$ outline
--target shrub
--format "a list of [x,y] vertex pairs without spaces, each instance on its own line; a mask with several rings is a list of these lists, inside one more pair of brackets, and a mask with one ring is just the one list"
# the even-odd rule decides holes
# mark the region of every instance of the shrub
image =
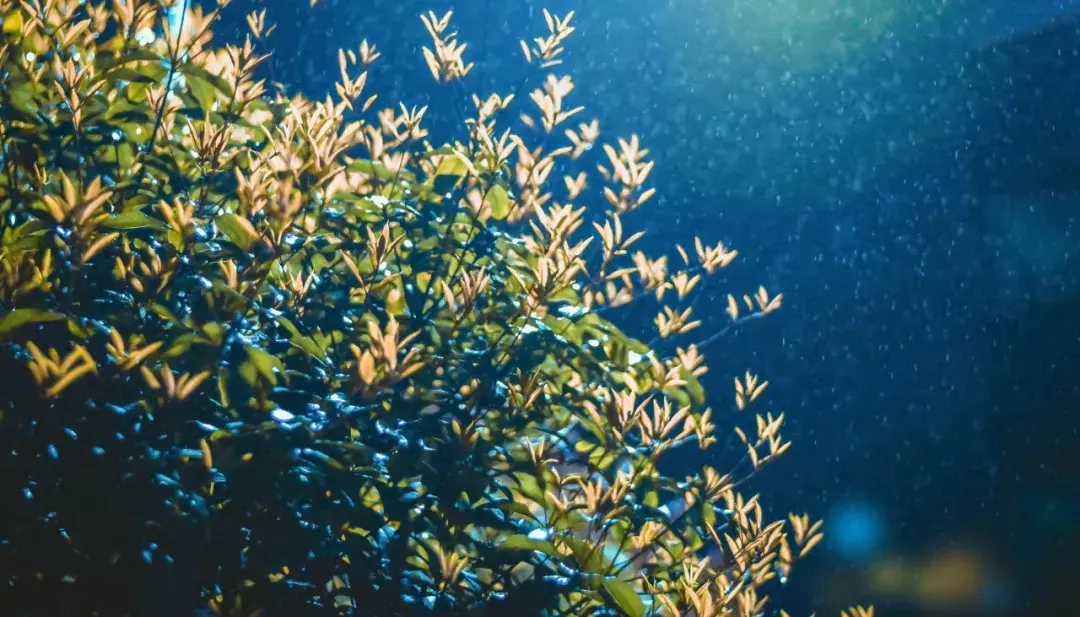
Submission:
[[[5,614],[64,615],[384,615],[759,615],[767,598],[758,591],[820,540],[819,525],[800,515],[773,522],[736,488],[790,445],[779,436],[784,415],[757,415],[755,434],[734,429],[747,454],[729,473],[708,467],[681,481],[657,469],[662,456],[683,444],[714,445],[716,428],[698,379],[706,369],[694,344],[668,355],[628,337],[602,316],[608,308],[653,297],[666,304],[655,320],[663,343],[697,326],[686,301],[701,279],[732,263],[736,252],[698,241],[694,257],[680,246],[681,266],[630,249],[642,234],[624,231],[620,216],[649,202],[651,163],[636,137],[605,146],[599,172],[606,209],[593,215],[573,204],[586,191],[583,161],[599,135],[596,121],[570,128],[572,79],[550,74],[519,122],[506,119],[513,97],[477,98],[462,141],[435,145],[423,125],[426,108],[376,107],[363,70],[380,55],[368,44],[341,53],[336,97],[321,103],[267,92],[257,74],[266,13],[249,15],[252,33],[241,46],[215,46],[209,29],[220,13],[166,1],[0,0],[4,39],[0,46],[3,171],[0,175],[0,414],[0,577]],[[423,55],[437,81],[458,83],[470,70],[446,16],[423,17],[433,42]],[[556,67],[572,20],[545,15],[548,33],[523,46],[526,60],[544,70]],[[761,289],[754,297],[728,298],[733,323],[772,312],[781,301]],[[755,402],[767,384],[749,373],[735,382],[738,409]],[[566,142],[550,149],[528,144],[528,133]]]

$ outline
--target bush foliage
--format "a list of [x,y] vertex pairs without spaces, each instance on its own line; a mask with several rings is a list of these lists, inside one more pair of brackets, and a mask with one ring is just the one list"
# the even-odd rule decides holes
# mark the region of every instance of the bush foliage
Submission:
[[[783,576],[822,536],[805,515],[772,521],[737,487],[790,445],[779,436],[784,416],[756,415],[755,431],[733,428],[746,453],[737,467],[672,479],[657,469],[661,457],[678,447],[712,448],[718,432],[698,379],[706,371],[698,345],[663,354],[660,345],[697,327],[688,303],[701,279],[731,264],[736,252],[700,242],[671,262],[630,249],[641,234],[624,231],[621,216],[648,203],[651,163],[636,136],[603,146],[596,190],[583,169],[600,130],[569,105],[574,82],[556,72],[572,18],[546,15],[546,31],[522,44],[525,60],[547,77],[522,106],[511,96],[476,97],[459,141],[433,142],[424,127],[425,108],[382,106],[366,89],[367,68],[380,54],[368,44],[341,53],[337,92],[322,103],[271,92],[256,74],[267,26],[264,12],[249,15],[250,34],[242,45],[215,45],[210,29],[220,13],[165,0],[2,0],[0,107],[3,166],[0,178],[0,601],[11,615],[404,615],[760,615],[765,608],[764,584]],[[456,89],[471,69],[445,15],[422,17],[433,41],[423,56],[436,79]],[[625,335],[603,316],[608,308],[652,298],[661,303],[657,344],[646,345]],[[764,291],[727,300],[732,323],[772,312],[781,301]],[[735,380],[738,411],[757,400],[767,384],[749,373]],[[603,209],[573,205],[599,196]]]

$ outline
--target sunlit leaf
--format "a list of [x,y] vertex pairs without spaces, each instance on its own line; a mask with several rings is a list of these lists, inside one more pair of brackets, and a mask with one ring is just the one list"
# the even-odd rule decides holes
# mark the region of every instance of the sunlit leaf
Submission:
[[4,35],[9,36],[17,35],[23,27],[24,23],[21,10],[16,9],[11,11],[3,18],[2,31]]

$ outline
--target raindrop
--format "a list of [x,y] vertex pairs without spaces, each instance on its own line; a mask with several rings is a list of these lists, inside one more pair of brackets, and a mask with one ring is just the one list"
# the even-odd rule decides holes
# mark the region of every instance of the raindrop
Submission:
[[275,421],[282,422],[290,422],[295,419],[295,415],[289,412],[279,408],[278,408],[271,411],[271,416]]
[[551,537],[551,533],[549,529],[541,528],[531,530],[527,536],[530,540],[541,541],[546,541]]

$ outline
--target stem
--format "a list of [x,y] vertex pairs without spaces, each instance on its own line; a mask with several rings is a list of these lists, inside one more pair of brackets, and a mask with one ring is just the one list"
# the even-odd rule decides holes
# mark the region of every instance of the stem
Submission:
[[758,311],[743,316],[734,321],[726,327],[695,344],[699,350],[721,339],[731,331],[741,326],[747,322],[764,316],[764,312]]
[[[133,162],[133,167],[141,162],[142,157],[153,152],[157,132],[161,126],[170,91],[173,85],[180,56],[180,41],[190,0],[183,0],[183,5],[178,29],[178,34],[175,39],[175,46],[169,45],[169,41],[172,37],[165,36],[170,56],[169,71],[166,79],[164,91],[156,113],[155,122],[145,147],[139,154],[138,160]],[[146,167],[144,163],[140,168],[139,177],[132,185],[134,190],[138,190],[146,173]],[[165,28],[169,25],[166,18]]]

